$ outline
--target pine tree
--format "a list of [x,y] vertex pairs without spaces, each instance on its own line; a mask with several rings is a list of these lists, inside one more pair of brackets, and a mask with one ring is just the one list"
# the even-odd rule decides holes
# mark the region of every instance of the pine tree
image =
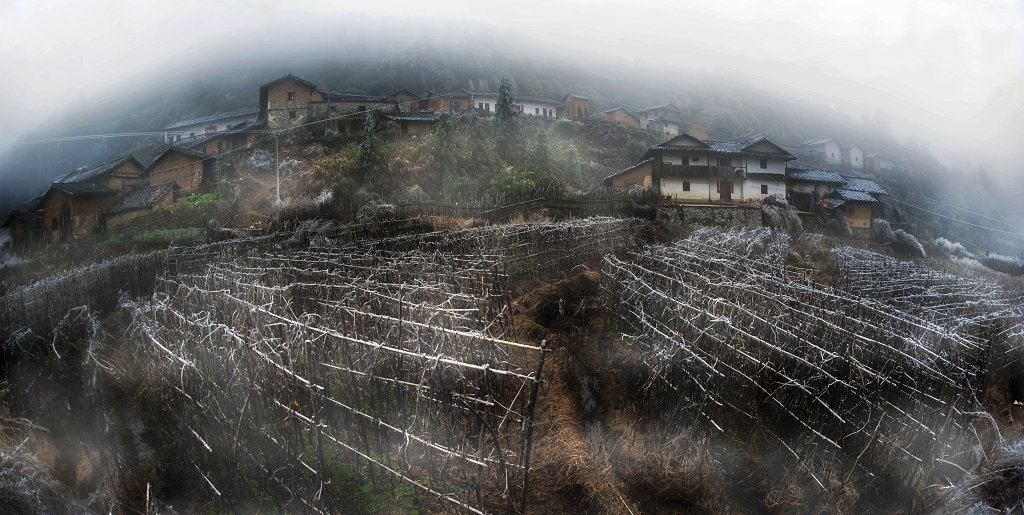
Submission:
[[507,75],[502,77],[498,91],[498,97],[495,108],[494,122],[495,147],[499,155],[508,162],[520,146],[521,130],[519,112],[512,89],[511,79]]

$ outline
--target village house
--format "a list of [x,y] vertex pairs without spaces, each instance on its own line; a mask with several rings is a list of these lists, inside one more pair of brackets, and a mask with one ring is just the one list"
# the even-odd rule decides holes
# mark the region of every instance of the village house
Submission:
[[146,182],[143,165],[130,154],[100,165],[80,167],[54,181],[56,183],[94,183],[105,188],[118,191],[125,191],[145,186]]
[[825,209],[824,200],[834,192],[836,188],[844,184],[846,180],[840,173],[833,170],[814,167],[791,167],[786,170],[787,187],[786,196],[788,202],[802,212],[823,213]]
[[176,144],[209,134],[225,131],[230,128],[246,122],[256,122],[260,109],[252,108],[221,113],[204,117],[176,122],[163,128],[164,143],[171,144]]
[[[361,128],[362,120],[357,116],[346,117],[342,115],[364,112],[370,110],[397,110],[395,102],[386,97],[330,92],[323,92],[316,85],[290,74],[260,86],[258,120],[265,123],[268,129],[275,130],[294,127],[313,122],[319,119],[336,118],[343,118],[347,121],[356,120]],[[332,125],[337,131],[347,133],[357,124],[345,123],[338,124],[336,120]]]
[[865,169],[865,156],[863,151],[858,145],[846,145],[830,138],[807,140],[795,150],[800,154],[811,160],[827,165],[835,165],[860,170]]
[[167,183],[174,183],[185,192],[195,192],[207,176],[210,178],[216,159],[201,152],[177,147],[171,147],[158,156],[144,172],[149,178],[149,185],[154,186]]
[[622,107],[617,107],[604,111],[601,113],[605,120],[611,123],[617,123],[629,127],[640,128],[640,120],[635,116],[631,114]]
[[438,120],[436,116],[430,113],[414,114],[409,114],[397,113],[384,115],[384,118],[394,122],[397,135],[405,137],[423,137],[432,134],[436,125]]
[[772,195],[785,196],[785,171],[787,162],[796,158],[765,137],[739,141],[700,140],[684,133],[661,144],[651,147],[637,163],[606,178],[604,183],[613,189],[644,188],[656,188],[661,197],[678,202],[743,202],[758,201]]
[[151,213],[158,209],[168,209],[174,204],[173,191],[177,186],[173,181],[137,190],[121,198],[104,212],[106,228],[111,228],[121,226],[140,216]]
[[22,253],[42,247],[45,243],[44,237],[43,218],[41,207],[42,197],[38,197],[26,203],[19,205],[14,209],[0,226],[8,229],[12,250],[16,253]]
[[589,106],[590,99],[580,95],[570,93],[563,97],[562,102],[556,107],[556,116],[560,118],[565,117],[574,120],[584,120],[590,117]]
[[218,155],[222,153],[240,149],[252,149],[260,135],[259,131],[262,127],[262,123],[255,121],[246,121],[222,131],[207,134],[190,140],[185,144],[179,146],[183,148],[200,152],[209,155]]
[[[555,118],[559,104],[558,102],[531,96],[523,95],[516,95],[515,99],[516,103],[516,107],[522,114],[530,116],[536,116],[548,118]],[[464,90],[464,93],[472,95],[472,104],[476,109],[478,113],[485,115],[490,115],[495,112],[497,105],[498,97],[497,93]]]
[[414,114],[420,112],[421,100],[420,96],[405,89],[391,93],[387,98],[396,105],[397,112],[404,114]]
[[859,177],[829,169],[817,168],[793,168],[787,169],[787,201],[802,212],[825,214],[841,214],[846,220],[849,227],[857,229],[871,228],[872,219],[882,217],[882,210],[878,197],[889,193],[875,181],[864,177]]
[[473,100],[473,95],[468,93],[450,93],[440,94],[432,92],[428,94],[428,109],[435,114],[446,112],[453,115],[462,114],[469,114],[474,107]]
[[640,128],[656,132],[666,137],[672,137],[680,134],[681,118],[681,110],[673,104],[668,103],[643,108],[637,111],[636,114],[640,124]]
[[41,200],[42,218],[46,236],[45,241],[49,243],[67,242],[74,237],[86,234],[99,228],[103,211],[113,204],[117,198],[118,191],[93,182],[72,182],[68,183],[54,182]]

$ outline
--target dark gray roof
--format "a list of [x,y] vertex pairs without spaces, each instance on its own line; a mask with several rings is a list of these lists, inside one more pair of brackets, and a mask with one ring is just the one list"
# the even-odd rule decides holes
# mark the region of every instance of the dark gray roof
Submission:
[[631,171],[644,165],[653,162],[654,157],[642,160],[628,167],[618,171],[604,178],[604,181]]
[[287,75],[271,81],[260,86],[261,90],[270,86],[271,85],[286,79],[292,79],[304,84],[305,85],[314,89],[318,88],[316,85],[310,82],[300,78],[292,74],[287,74]]
[[832,195],[836,197],[847,201],[870,202],[877,202],[874,196],[867,192],[845,189],[836,189]]
[[664,103],[639,109],[636,111],[641,113],[650,111],[666,109],[678,112],[681,110],[678,107],[671,103]]
[[140,209],[150,208],[172,190],[175,184],[170,182],[134,191],[122,198],[115,204],[105,211],[106,215],[111,215],[133,210]]
[[432,114],[404,114],[398,113],[396,114],[389,114],[385,115],[386,118],[397,121],[420,121],[437,122],[437,116]]
[[116,193],[116,191],[94,183],[76,182],[70,183],[56,183],[52,184],[51,189],[63,192],[69,195],[109,194]]
[[194,157],[202,159],[212,158],[214,157],[202,152],[183,147],[170,147],[155,160],[154,159],[154,163],[168,153],[172,151],[180,153],[187,156]]
[[387,97],[369,95],[361,94],[341,93],[328,92],[320,91],[321,94],[325,101],[336,102],[390,102],[391,100]]
[[835,171],[824,169],[789,169],[787,172],[787,178],[794,181],[805,182],[816,182],[832,184],[842,184],[846,182],[842,175]]
[[221,113],[193,119],[175,122],[163,128],[163,130],[171,130],[177,128],[231,118],[235,118],[245,116],[251,116],[254,120],[259,111],[258,107],[245,109]]
[[832,141],[832,138],[826,138],[822,139],[813,139],[807,140],[803,142],[802,146],[814,146],[827,143],[827,142]]
[[60,183],[64,184],[69,183],[84,182],[110,171],[126,161],[134,161],[141,169],[142,165],[130,154],[128,154],[110,162],[99,165],[81,167],[57,179],[54,183]]
[[883,187],[873,180],[865,178],[850,177],[848,176],[844,178],[846,181],[843,188],[847,190],[864,192],[877,195],[889,195]]
[[187,143],[178,148],[183,148],[192,149],[209,141],[217,138],[255,129],[264,123],[256,120],[247,120],[222,131],[208,133],[198,136],[194,139],[190,139]]

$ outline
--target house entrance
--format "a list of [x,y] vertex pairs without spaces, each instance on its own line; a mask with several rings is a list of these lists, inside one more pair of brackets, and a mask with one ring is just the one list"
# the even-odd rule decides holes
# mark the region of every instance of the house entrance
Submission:
[[733,181],[719,181],[718,184],[719,195],[721,201],[731,201],[731,196],[733,188]]

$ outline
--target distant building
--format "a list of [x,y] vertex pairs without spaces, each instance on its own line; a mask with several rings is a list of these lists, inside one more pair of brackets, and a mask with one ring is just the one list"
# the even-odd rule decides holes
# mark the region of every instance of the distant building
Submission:
[[126,191],[145,186],[146,180],[143,172],[144,168],[140,162],[130,154],[106,163],[98,165],[81,167],[57,179],[54,183],[66,184],[75,183],[92,183],[105,188],[116,191]]
[[403,89],[390,94],[387,98],[396,105],[397,111],[404,114],[414,114],[420,112],[421,97],[408,90]]
[[430,113],[414,114],[396,113],[385,115],[385,118],[394,122],[396,133],[401,136],[415,137],[422,137],[427,136],[433,133],[438,120],[436,115]]
[[667,103],[646,107],[636,112],[641,128],[659,133],[665,137],[672,137],[680,134],[681,118],[681,110],[672,103]]
[[45,243],[45,231],[43,225],[43,215],[41,209],[42,196],[18,206],[13,210],[0,226],[8,229],[12,248],[15,253],[22,253],[42,247]]
[[260,110],[256,108],[250,108],[228,112],[172,123],[162,129],[164,137],[164,143],[173,144],[179,144],[209,134],[221,132],[245,122],[255,122]]
[[154,186],[167,183],[175,183],[178,187],[187,192],[194,192],[212,172],[215,158],[204,153],[183,148],[171,147],[158,156],[144,172],[149,178],[149,185]]
[[800,211],[818,213],[841,213],[846,220],[848,226],[857,229],[870,228],[873,219],[882,217],[882,210],[878,198],[889,193],[872,179],[845,174],[831,169],[794,167],[787,170],[787,197],[790,203]]
[[345,117],[341,115],[363,112],[370,110],[397,111],[396,101],[386,97],[320,91],[316,85],[290,74],[260,86],[258,120],[265,123],[267,128],[273,130],[295,127],[317,121],[319,119],[336,118],[329,126],[346,134],[357,125],[361,127],[362,120],[351,116]]
[[[515,105],[521,114],[529,116],[535,116],[555,119],[559,102],[532,96],[524,95],[515,95]],[[472,104],[478,113],[486,115],[494,114],[498,101],[498,97],[497,93],[464,90],[463,92],[472,96]]]
[[49,243],[64,243],[75,237],[99,229],[102,212],[116,201],[118,191],[94,182],[77,182],[63,183],[57,182],[52,184],[41,201],[42,219],[46,236],[45,240]]
[[158,209],[166,209],[173,205],[174,199],[173,191],[177,186],[173,181],[149,187],[134,191],[123,197],[116,202],[104,212],[107,229],[123,225],[140,216],[149,214]]
[[262,123],[254,121],[246,121],[222,131],[211,133],[189,140],[180,147],[210,155],[216,155],[241,149],[249,149],[253,147],[260,136],[259,130],[263,127]]
[[612,108],[601,113],[605,120],[606,121],[630,127],[640,128],[640,120],[635,116],[622,107]]
[[785,196],[785,176],[786,162],[796,158],[766,138],[732,141],[701,140],[686,134],[682,134],[661,144],[651,147],[637,163],[606,178],[604,183],[614,189],[627,189],[631,187],[655,188],[662,197],[678,202],[742,202],[757,201],[773,195],[781,197]]
[[838,142],[833,139],[821,139],[807,140],[800,146],[800,150],[806,157],[829,164],[836,165],[843,163],[843,153]]
[[571,93],[562,98],[562,102],[556,107],[556,116],[560,118],[565,117],[575,120],[583,120],[589,118],[590,114],[589,109],[590,98]]

